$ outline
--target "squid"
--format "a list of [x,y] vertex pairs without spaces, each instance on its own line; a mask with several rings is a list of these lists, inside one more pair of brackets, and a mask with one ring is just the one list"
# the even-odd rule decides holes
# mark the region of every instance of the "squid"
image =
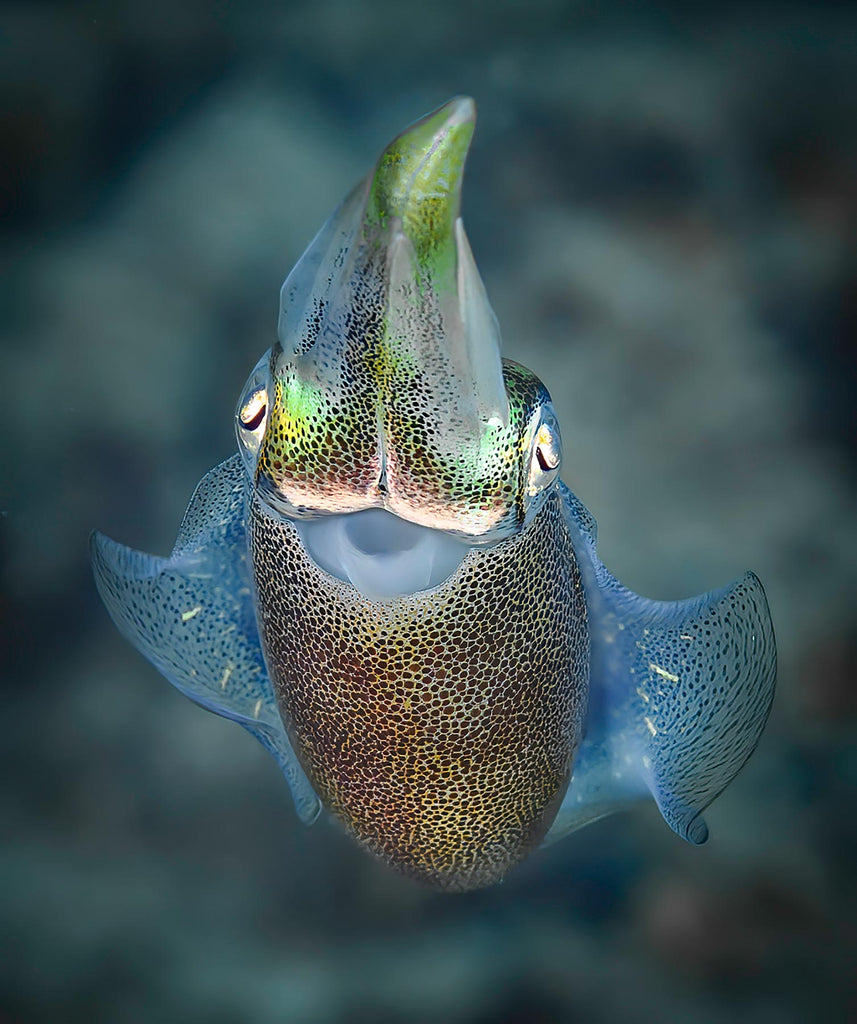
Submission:
[[94,533],[92,555],[96,586],[117,627],[172,684],[197,704],[245,727],[274,756],[289,784],[300,819],[310,823],[324,810],[340,821],[361,846],[404,875],[441,890],[463,891],[494,884],[537,848],[612,813],[653,798],[670,829],[695,845],[708,838],[702,812],[734,778],[756,746],[769,714],[776,679],[776,642],[763,588],[755,574],[687,601],[659,602],[638,596],[619,583],[598,560],[594,517],[560,479],[563,440],[548,388],[528,368],[500,357],[500,332],[460,219],[462,175],[475,124],[475,103],[459,96],[406,129],[385,148],[372,171],[340,204],[287,277],[281,291],[277,339],[251,372],[234,414],[238,452],[208,473],[196,488],[168,559],[145,554]]

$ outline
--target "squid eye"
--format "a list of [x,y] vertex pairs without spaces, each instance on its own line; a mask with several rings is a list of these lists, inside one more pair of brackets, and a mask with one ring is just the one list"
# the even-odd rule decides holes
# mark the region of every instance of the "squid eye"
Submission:
[[267,412],[267,391],[263,388],[259,388],[251,394],[239,411],[239,422],[244,429],[251,432],[257,430],[263,422]]
[[545,489],[557,476],[561,460],[561,443],[558,425],[554,416],[548,412],[538,425],[532,444],[528,484],[529,493],[534,495]]
[[558,440],[548,425],[543,423],[538,430],[536,441],[536,457],[542,472],[546,473],[558,469],[560,461],[560,454]]
[[245,384],[237,408],[234,421],[239,451],[249,475],[254,476],[259,453],[267,426],[269,410],[269,394],[271,387],[269,367],[270,361],[270,350],[263,355],[254,368]]

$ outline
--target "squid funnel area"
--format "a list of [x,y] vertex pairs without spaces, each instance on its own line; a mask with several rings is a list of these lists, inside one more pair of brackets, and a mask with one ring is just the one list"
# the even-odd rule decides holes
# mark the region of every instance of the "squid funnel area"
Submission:
[[329,574],[353,585],[364,597],[375,600],[391,599],[434,588],[454,574],[471,547],[466,543],[440,531],[410,523],[382,509],[371,509],[358,512],[294,521],[301,539],[311,558]]

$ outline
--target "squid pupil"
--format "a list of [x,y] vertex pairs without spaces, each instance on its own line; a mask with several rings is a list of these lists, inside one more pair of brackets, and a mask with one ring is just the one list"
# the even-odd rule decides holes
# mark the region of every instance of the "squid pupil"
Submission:
[[[256,411],[247,419],[242,414],[241,421],[243,427],[249,431],[257,429],[261,423],[266,413],[266,407],[265,403],[261,403]],[[248,409],[248,414],[252,411]]]
[[554,467],[550,465],[543,454],[541,446],[537,446],[536,451],[536,456],[541,470],[545,473],[550,472]]

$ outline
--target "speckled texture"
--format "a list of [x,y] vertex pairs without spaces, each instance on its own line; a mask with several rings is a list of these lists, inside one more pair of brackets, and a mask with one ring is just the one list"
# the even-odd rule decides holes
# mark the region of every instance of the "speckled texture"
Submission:
[[384,415],[389,444],[387,461],[390,496],[389,505],[404,517],[426,525],[438,523],[464,535],[481,533],[488,523],[502,532],[522,527],[532,499],[527,490],[528,474],[532,458],[535,428],[551,398],[545,386],[530,370],[509,360],[503,360],[503,377],[509,400],[509,422],[476,445],[463,429],[459,447],[455,451],[447,450],[451,419],[449,408],[439,408],[438,393],[447,407],[450,398],[432,387],[432,376],[410,377],[399,372],[389,392],[392,400]]
[[[375,404],[367,364],[377,347],[377,337],[368,310],[357,332],[350,329],[342,336],[349,338],[339,376],[348,380],[348,385],[333,392],[329,388],[304,380],[290,363],[276,369],[268,429],[261,448],[258,470],[258,484],[296,510],[321,509],[327,512],[348,512],[374,506],[379,501],[378,481],[381,474],[382,457],[377,435]],[[276,345],[272,359],[276,365],[281,350]]]
[[635,657],[627,656],[635,704],[634,713],[646,751],[644,763],[651,767],[654,794],[667,822],[686,839],[700,844],[709,834],[700,812],[729,784],[755,748],[770,711],[776,673],[776,650],[772,623],[762,585],[753,573],[749,574],[724,591],[709,594],[694,617],[685,613],[694,602],[677,603],[673,628],[662,628],[671,606],[656,629],[642,629],[635,643]]
[[273,754],[289,782],[300,818],[309,822],[318,817],[319,803],[297,762],[284,732],[259,645],[248,566],[245,526],[246,476],[238,455],[211,470],[197,486],[186,512],[170,558],[161,558],[134,550],[95,532],[91,538],[94,578],[100,595],[116,626],[181,692],[206,709],[241,724]]
[[268,422],[259,455],[255,481],[274,505],[291,515],[352,512],[376,505],[421,525],[493,541],[512,534],[523,525],[533,493],[527,485],[542,408],[551,399],[537,377],[519,366],[501,366],[498,328],[459,216],[464,162],[476,122],[473,100],[458,97],[409,127],[382,151],[374,171],[341,202],[289,274],[281,290],[277,341],[271,354],[272,389]]
[[587,593],[592,637],[590,700],[585,738],[578,751],[568,792],[547,838],[550,842],[616,809],[653,795],[668,825],[683,838],[698,845],[709,837],[702,813],[732,781],[755,749],[765,726],[774,696],[777,660],[773,626],[762,583],[751,571],[729,585],[684,601],[658,602],[634,594],[613,577],[597,556],[595,524],[590,513],[566,487],[560,487]]
[[580,577],[556,494],[552,494],[528,529],[499,548],[471,551],[455,575],[435,590],[387,602],[372,602],[316,567],[301,548],[294,525],[273,516],[255,499],[249,519],[251,558],[259,596],[260,631],[275,689],[295,747],[321,798],[365,846],[404,873],[443,889],[462,890],[495,883],[543,837],[564,793],[585,710],[589,641]]

